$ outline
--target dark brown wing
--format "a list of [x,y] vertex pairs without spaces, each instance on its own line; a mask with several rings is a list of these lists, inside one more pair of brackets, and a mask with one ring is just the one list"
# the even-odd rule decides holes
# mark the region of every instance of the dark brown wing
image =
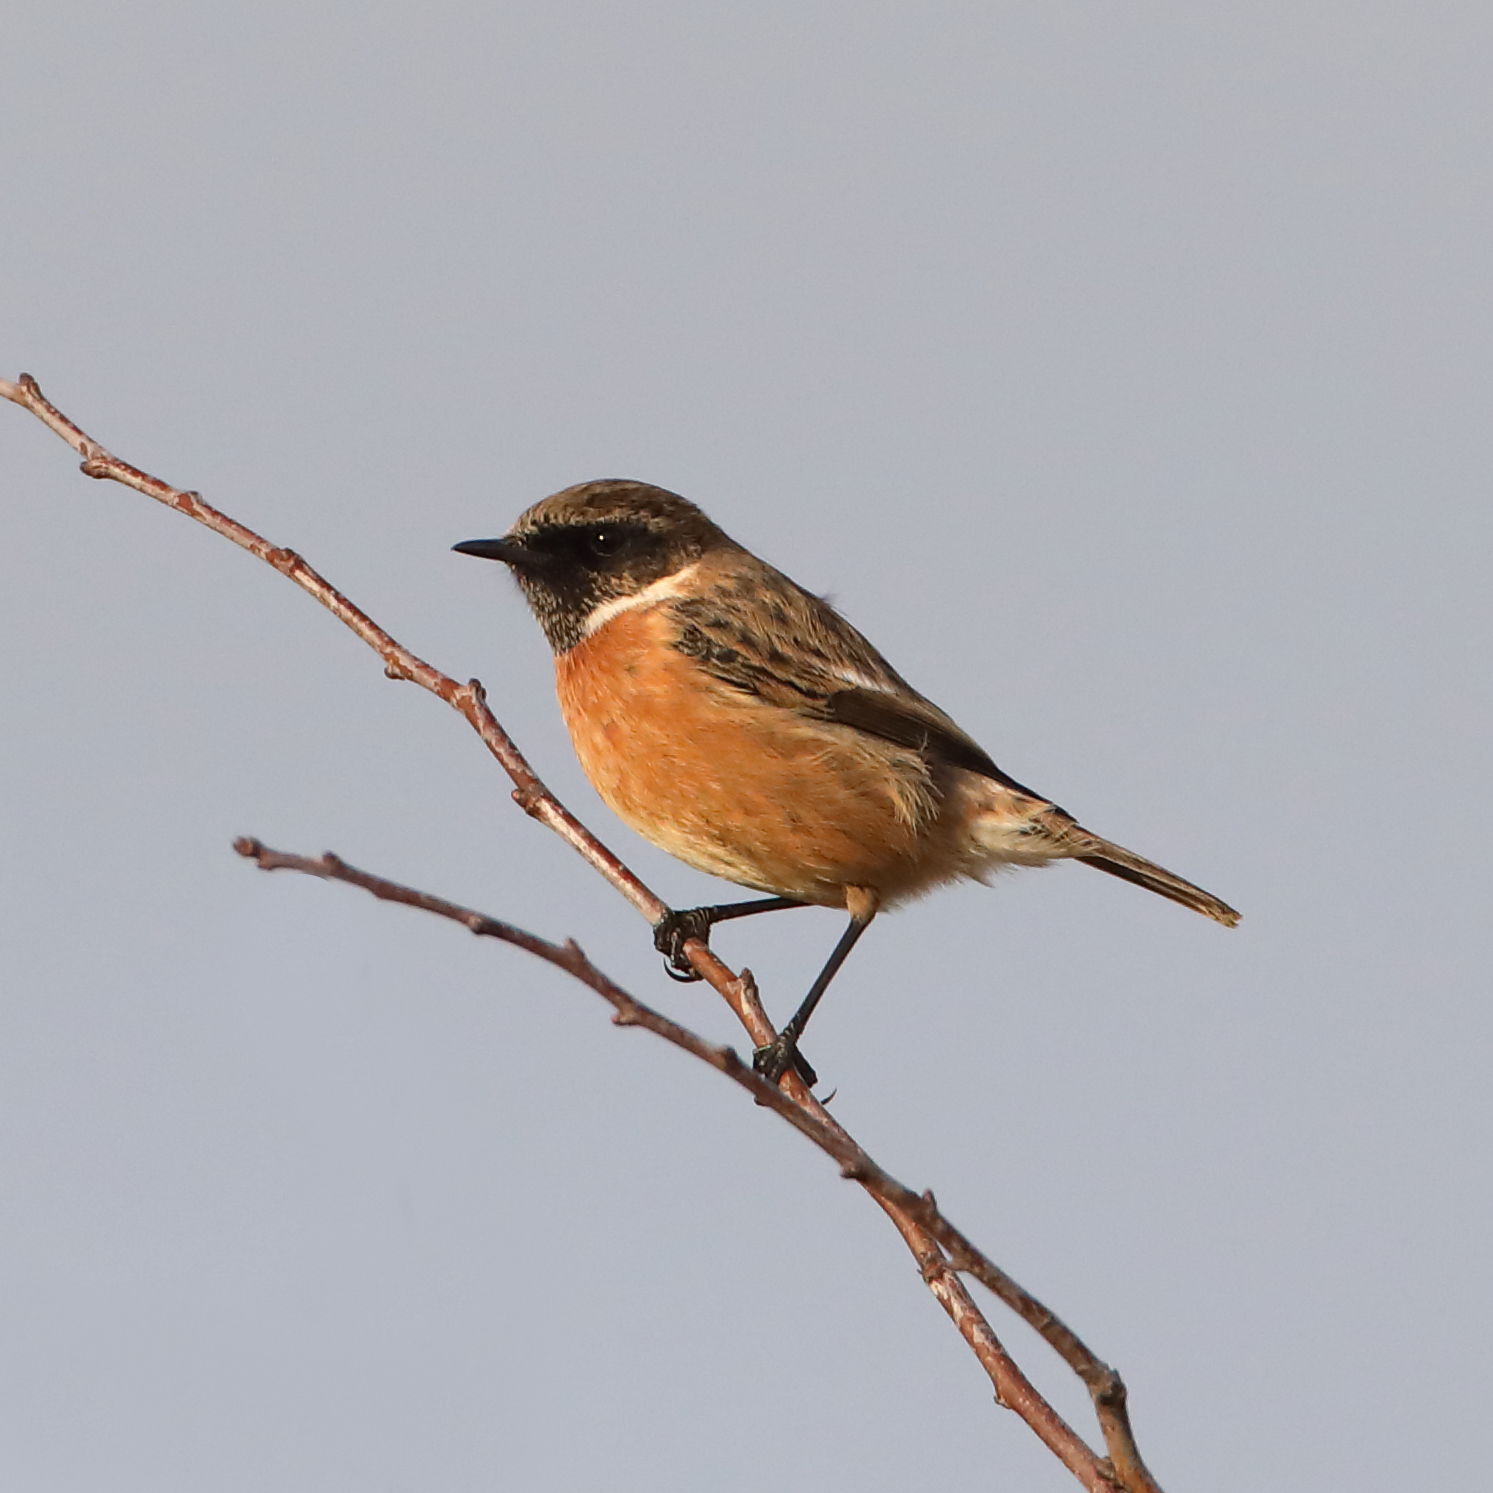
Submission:
[[1045,801],[1043,797],[1000,770],[986,752],[931,702],[913,692],[893,694],[854,686],[831,694],[824,703],[823,717],[855,728],[899,745],[910,747],[930,758],[980,774],[1026,796]]
[[668,603],[679,631],[674,645],[722,682],[797,713],[845,726],[916,751],[933,760],[969,770],[1040,801],[1045,799],[1000,770],[986,752],[938,707],[914,690],[858,631],[825,602],[760,562],[725,578],[710,593]]

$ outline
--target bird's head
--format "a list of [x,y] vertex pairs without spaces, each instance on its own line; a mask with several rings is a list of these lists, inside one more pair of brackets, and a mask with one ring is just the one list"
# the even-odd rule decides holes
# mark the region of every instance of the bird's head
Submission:
[[529,507],[502,538],[466,541],[453,546],[459,552],[508,564],[556,653],[565,653],[610,616],[687,569],[711,549],[734,546],[727,536],[691,502],[663,489],[633,480],[605,479],[572,486]]

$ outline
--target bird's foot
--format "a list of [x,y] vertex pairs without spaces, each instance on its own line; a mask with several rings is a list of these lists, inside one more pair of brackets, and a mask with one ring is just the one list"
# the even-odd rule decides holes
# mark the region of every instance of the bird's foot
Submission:
[[686,941],[693,938],[707,942],[713,922],[706,907],[680,910],[669,910],[653,927],[653,940],[656,948],[665,958],[665,968],[670,977],[682,983],[697,982],[703,977],[693,968],[682,947]]
[[817,1074],[799,1050],[794,1039],[782,1033],[774,1041],[756,1049],[753,1055],[753,1069],[770,1083],[776,1084],[789,1069],[795,1071],[809,1089],[813,1089],[818,1082]]

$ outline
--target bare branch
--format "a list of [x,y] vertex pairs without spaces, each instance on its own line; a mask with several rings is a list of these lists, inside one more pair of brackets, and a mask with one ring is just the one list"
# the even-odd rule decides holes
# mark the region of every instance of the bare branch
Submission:
[[[400,901],[459,921],[475,932],[505,940],[568,971],[613,1004],[619,1024],[644,1026],[725,1073],[833,1157],[846,1176],[860,1183],[887,1214],[913,1254],[924,1280],[991,1378],[999,1402],[1017,1413],[1087,1489],[1102,1493],[1119,1485],[1127,1493],[1161,1493],[1135,1448],[1126,1411],[1124,1385],[1055,1315],[1013,1281],[944,1218],[929,1194],[916,1194],[882,1171],[790,1071],[779,1090],[765,1083],[729,1048],[713,1046],[635,1000],[594,967],[576,944],[554,945],[494,919],[353,869],[331,855],[315,860],[271,852],[254,840],[241,840],[235,848],[267,869],[288,868],[357,885],[386,900]],[[419,684],[462,714],[515,785],[512,797],[525,811],[560,835],[652,924],[666,914],[668,907],[550,793],[491,712],[479,681],[460,684],[402,646],[293,551],[276,546],[204,501],[198,493],[178,489],[114,456],[46,399],[34,378],[23,373],[16,382],[0,379],[0,396],[30,411],[78,453],[86,476],[122,483],[203,524],[268,563],[328,609],[381,657],[387,676]],[[1040,1333],[1087,1386],[1094,1403],[1109,1457],[1100,1460],[1044,1399],[1009,1357],[958,1276],[970,1273]],[[734,973],[700,940],[686,940],[683,950],[697,972],[726,1000],[756,1047],[775,1037],[749,972]]]
[[[474,933],[506,941],[571,974],[613,1006],[616,1024],[648,1030],[721,1072],[751,1094],[756,1103],[775,1112],[838,1164],[841,1175],[860,1184],[890,1215],[911,1215],[943,1248],[920,1243],[914,1248],[925,1282],[959,1328],[992,1381],[999,1404],[1015,1409],[1065,1461],[1082,1446],[1076,1435],[1025,1379],[959,1281],[957,1271],[991,1275],[1002,1283],[1001,1298],[1020,1302],[1050,1323],[1056,1320],[970,1245],[937,1208],[930,1193],[916,1193],[890,1175],[824,1111],[813,1112],[756,1073],[732,1048],[713,1044],[631,995],[595,966],[573,939],[559,945],[489,916],[354,867],[331,852],[315,858],[270,849],[254,838],[236,839],[233,849],[266,870],[287,869],[356,886],[380,899],[412,906],[459,923]],[[1077,1472],[1086,1462],[1099,1479],[1086,1486],[1113,1488],[1086,1447],[1069,1465]],[[958,1241],[956,1253],[944,1240]]]

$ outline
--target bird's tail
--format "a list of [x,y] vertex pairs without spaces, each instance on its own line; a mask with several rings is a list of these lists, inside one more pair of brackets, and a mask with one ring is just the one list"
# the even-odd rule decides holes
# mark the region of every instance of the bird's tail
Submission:
[[1074,858],[1109,874],[1149,890],[1228,926],[1237,926],[1241,915],[1218,898],[1156,864],[1109,841],[1083,830],[1087,840],[1083,853],[1076,854]]

